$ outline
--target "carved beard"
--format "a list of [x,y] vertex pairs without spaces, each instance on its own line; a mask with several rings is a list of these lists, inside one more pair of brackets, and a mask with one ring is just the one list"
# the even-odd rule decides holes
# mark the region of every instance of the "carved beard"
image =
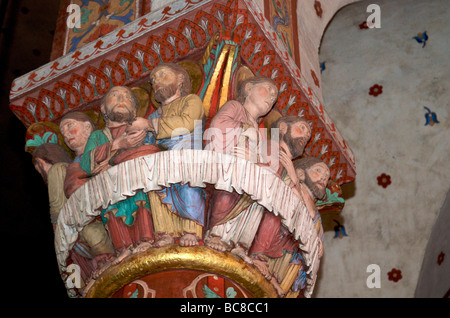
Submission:
[[163,86],[156,91],[155,94],[155,100],[160,103],[162,103],[168,99],[173,96],[177,93],[178,85],[177,83],[173,83],[165,86]]
[[304,150],[304,148],[308,140],[306,138],[302,137],[292,138],[291,133],[291,128],[289,125],[287,132],[282,136],[283,140],[286,144],[291,152],[292,158],[296,158],[302,155]]
[[130,123],[134,120],[135,116],[136,115],[132,112],[131,111],[126,113],[114,113],[114,107],[111,111],[107,111],[105,115],[106,118],[111,121],[119,123]]
[[310,189],[316,199],[321,199],[324,197],[325,193],[325,188],[323,189],[319,188],[319,186],[311,180],[308,173],[306,171],[305,176],[305,182],[306,186]]

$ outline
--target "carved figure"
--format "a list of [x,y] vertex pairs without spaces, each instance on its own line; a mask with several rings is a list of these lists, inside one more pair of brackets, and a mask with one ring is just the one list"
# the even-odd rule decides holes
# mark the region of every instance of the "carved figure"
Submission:
[[[319,199],[323,199],[330,176],[330,171],[328,166],[320,159],[312,157],[307,157],[295,162],[294,166],[300,182],[300,185],[304,184],[307,187],[302,187],[301,195],[305,202],[309,202],[314,204],[315,201]],[[320,248],[319,257],[323,256],[323,230],[321,218],[317,208],[313,205],[307,205],[309,211],[313,218],[316,229],[319,235],[322,239],[320,243]]]
[[[231,100],[224,104],[213,118],[209,130],[210,134],[204,138],[210,140],[207,149],[227,154],[234,154],[259,163],[264,161],[261,155],[263,137],[258,128],[258,120],[269,112],[277,98],[278,90],[276,85],[270,78],[259,76],[244,80],[239,86],[236,100]],[[210,202],[208,232],[205,242],[210,247],[222,251],[232,248],[231,251],[251,263],[246,254],[255,233],[264,209],[252,201],[248,195],[241,195],[234,191],[214,190]],[[238,230],[243,222],[253,225],[252,229]],[[237,217],[243,219],[238,221]]]
[[[277,290],[280,296],[284,296],[285,292],[279,284],[281,281],[280,277],[276,278],[271,276],[273,272],[269,268],[273,267],[273,262],[280,262],[278,259],[282,258],[281,262],[289,261],[298,249],[298,243],[289,232],[281,223],[281,217],[267,211],[265,211],[252,245],[249,252],[252,256],[253,264],[270,280]],[[299,186],[299,179],[293,165],[292,160],[302,155],[305,147],[311,136],[311,129],[306,120],[297,116],[284,116],[275,121],[271,128],[279,128],[279,156],[280,164],[276,174],[294,189],[300,197],[300,194],[296,188]],[[271,140],[271,142],[276,142],[276,140]],[[270,261],[275,259],[277,261]]]
[[[133,157],[136,153],[142,155],[140,149],[148,131],[147,129],[139,129],[131,125],[135,121],[139,103],[130,88],[123,86],[117,86],[112,88],[106,93],[101,102],[100,109],[106,124],[104,130],[96,130],[90,135],[80,162],[81,168],[90,176],[94,176],[116,164]],[[119,255],[113,263],[117,263],[132,253],[131,249],[136,245],[145,244],[154,240],[153,228],[147,224],[151,224],[150,207],[147,196],[140,190],[135,195],[108,207],[101,212],[102,219],[109,230],[113,244]],[[157,147],[146,148],[146,154],[160,151]]]
[[[64,189],[67,198],[79,187],[89,180],[87,174],[80,166],[80,161],[89,137],[96,127],[88,115],[82,112],[72,112],[65,115],[62,119],[59,126],[60,130],[65,142],[70,149],[75,152],[76,156],[73,162],[67,167],[67,171],[64,183]],[[79,236],[80,240],[75,244],[74,248],[81,256],[94,260],[96,269],[103,266],[105,262],[109,260],[115,251],[110,238],[102,222],[97,219],[83,228]],[[77,259],[78,263],[83,263],[84,260]],[[76,254],[72,257],[78,258]]]
[[66,168],[72,160],[71,158],[65,149],[57,144],[49,143],[44,143],[36,148],[33,152],[32,157],[32,161],[35,168],[40,174],[48,187],[49,202],[50,208],[50,215],[51,223],[55,226],[59,213],[66,200],[63,190],[63,185],[66,174]]
[[80,162],[82,156],[88,139],[91,133],[96,129],[95,125],[92,121],[89,116],[82,112],[77,111],[71,112],[63,116],[59,125],[59,128],[62,135],[67,146],[73,151],[74,151],[76,156],[73,162]]
[[123,86],[115,86],[106,93],[101,102],[101,113],[105,120],[106,126],[103,130],[99,130],[92,133],[86,145],[85,151],[81,159],[81,168],[91,176],[95,175],[111,167],[110,160],[119,150],[133,148],[142,144],[148,131],[135,129],[129,132],[126,131],[136,118],[137,111],[139,103],[129,87]]
[[66,114],[62,119],[58,127],[61,133],[67,146],[75,153],[75,157],[72,163],[67,168],[66,178],[64,184],[64,192],[68,198],[75,190],[88,181],[88,175],[80,166],[80,162],[88,139],[91,133],[96,130],[96,126],[92,121],[89,116],[82,112],[77,111]]
[[[191,84],[189,74],[180,66],[173,63],[164,63],[155,67],[150,74],[150,82],[155,93],[155,100],[161,103],[160,107],[146,119],[141,118],[136,121],[136,127],[148,128],[151,132],[144,143],[154,143],[168,150],[185,149],[191,149],[197,140],[201,142],[202,135],[195,132],[196,124],[201,124],[204,120],[204,109],[202,101],[197,95],[191,93]],[[203,234],[203,228],[205,221],[205,214],[206,194],[204,189],[192,187],[188,185],[174,184],[157,192],[152,192],[148,194],[154,213],[152,213],[155,229],[158,239],[155,246],[160,247],[174,243],[178,236],[180,246],[192,246],[197,245]]]
[[[306,202],[312,202],[323,198],[326,192],[326,188],[330,177],[330,171],[328,166],[320,159],[313,157],[305,157],[295,162],[294,165],[295,170],[300,182],[299,185],[305,185],[304,189],[300,189],[302,198]],[[292,284],[292,291],[298,294],[299,291],[305,287],[306,277],[306,269],[304,264],[303,264],[301,255],[298,254],[293,256],[290,262],[290,267],[288,272],[294,274],[296,273],[294,282]],[[309,212],[313,217],[313,221],[319,237],[319,252],[318,256],[320,259],[323,255],[323,232],[322,221],[318,210],[314,204],[312,208],[309,203],[307,205]]]

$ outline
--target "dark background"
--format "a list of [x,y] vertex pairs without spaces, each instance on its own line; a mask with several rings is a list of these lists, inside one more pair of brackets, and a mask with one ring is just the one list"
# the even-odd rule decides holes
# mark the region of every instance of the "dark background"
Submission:
[[0,221],[1,242],[4,248],[1,254],[1,273],[3,289],[8,298],[25,300],[43,300],[54,301],[58,299],[67,299],[67,294],[59,273],[54,250],[53,232],[49,217],[47,188],[31,162],[31,155],[25,152],[25,127],[9,108],[9,91],[13,80],[49,62],[59,6],[59,0],[1,0],[0,7],[1,30],[0,37],[0,65],[2,81],[1,89],[0,124],[0,167],[1,171],[0,200],[1,204]]

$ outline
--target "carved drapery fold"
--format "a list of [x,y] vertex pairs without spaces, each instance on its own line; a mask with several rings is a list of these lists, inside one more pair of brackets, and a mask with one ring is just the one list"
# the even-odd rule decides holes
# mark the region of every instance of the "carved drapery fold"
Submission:
[[311,276],[314,282],[319,263],[318,252],[319,238],[309,213],[303,203],[285,183],[268,169],[238,157],[207,150],[184,149],[167,151],[144,156],[121,163],[94,177],[72,194],[60,212],[55,232],[55,247],[58,263],[62,272],[65,267],[69,252],[78,237],[78,233],[107,207],[135,194],[139,190],[146,192],[158,190],[162,187],[167,187],[175,183],[188,184],[193,187],[204,187],[208,184],[212,184],[216,189],[249,194],[254,201],[273,213],[282,217],[282,223],[294,236],[298,240]]

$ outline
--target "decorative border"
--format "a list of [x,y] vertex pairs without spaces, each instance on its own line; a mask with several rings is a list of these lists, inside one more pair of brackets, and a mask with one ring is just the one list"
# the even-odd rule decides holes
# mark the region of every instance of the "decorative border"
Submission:
[[181,0],[172,3],[166,7],[141,17],[119,29],[115,30],[106,36],[94,42],[85,45],[73,53],[68,54],[59,58],[54,61],[49,63],[14,80],[10,92],[10,100],[13,101],[34,90],[37,86],[41,86],[80,67],[80,64],[86,64],[103,55],[109,52],[113,49],[117,49],[126,44],[134,41],[145,33],[161,28],[162,25],[169,23],[179,17],[180,12],[186,14],[214,0]]
[[176,61],[183,57],[202,53],[211,38],[220,30],[226,30],[232,32],[240,38],[241,57],[253,72],[270,77],[278,84],[280,93],[276,108],[282,113],[298,115],[310,121],[314,128],[312,140],[307,146],[309,155],[319,157],[329,165],[333,180],[341,184],[353,181],[356,169],[353,154],[312,91],[305,82],[298,67],[276,35],[272,27],[255,4],[248,0],[196,1],[177,1],[157,12],[144,16],[94,43],[88,44],[73,54],[65,56],[34,71],[16,80],[11,91],[11,109],[27,127],[35,122],[56,121],[65,113],[76,108],[81,110],[96,102],[113,85],[131,85],[146,77],[152,68],[161,62]]
[[204,246],[197,246],[185,248],[178,246],[169,246],[161,248],[152,249],[125,259],[121,263],[106,270],[102,275],[90,288],[86,295],[86,298],[106,298],[110,297],[121,288],[136,279],[164,270],[189,268],[196,270],[201,270],[221,275],[230,279],[247,290],[253,297],[262,298],[277,298],[277,294],[273,287],[256,268],[238,260],[235,256],[228,253],[219,252]]

